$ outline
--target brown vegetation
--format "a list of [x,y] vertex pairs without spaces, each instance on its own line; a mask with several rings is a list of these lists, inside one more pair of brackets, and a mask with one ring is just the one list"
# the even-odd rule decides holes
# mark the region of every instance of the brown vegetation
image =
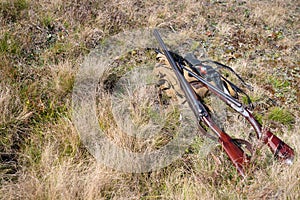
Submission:
[[[74,1],[52,0],[1,0],[0,5],[0,132],[0,198],[5,199],[248,199],[300,199],[300,163],[297,157],[300,151],[300,104],[299,33],[299,2],[290,0],[262,1],[225,0],[149,1],[132,0],[124,1],[90,0]],[[150,27],[166,28],[189,34],[194,39],[201,42],[200,46],[204,48],[210,58],[231,66],[249,82],[254,86],[254,91],[249,94],[256,104],[257,117],[274,130],[280,137],[294,148],[297,154],[293,166],[286,166],[275,161],[267,148],[261,147],[255,154],[247,179],[242,180],[219,147],[214,146],[210,152],[205,153],[205,146],[211,146],[208,141],[198,137],[181,159],[158,171],[139,174],[124,174],[99,165],[84,147],[71,120],[72,90],[76,73],[85,56],[105,39],[122,31]],[[245,122],[240,118],[232,116],[235,126],[227,125],[227,132],[232,135],[244,131]],[[271,105],[267,98],[273,99]]]

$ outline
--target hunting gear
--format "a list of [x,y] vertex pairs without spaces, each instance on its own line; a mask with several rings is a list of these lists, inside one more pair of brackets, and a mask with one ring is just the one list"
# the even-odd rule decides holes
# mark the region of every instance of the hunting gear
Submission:
[[[263,127],[254,117],[251,112],[252,104],[248,95],[241,89],[228,80],[210,65],[214,65],[218,68],[223,68],[231,72],[241,81],[243,85],[250,89],[252,88],[245,83],[243,79],[229,67],[217,62],[208,60],[204,61],[200,61],[192,54],[188,54],[184,57],[181,56],[168,50],[161,37],[158,31],[154,29],[154,34],[160,46],[161,50],[157,50],[158,53],[157,58],[159,62],[155,67],[154,71],[160,79],[158,84],[161,90],[165,92],[168,97],[176,99],[180,103],[187,101],[198,121],[200,132],[206,132],[202,125],[204,124],[213,131],[219,142],[230,159],[240,174],[245,177],[245,168],[250,161],[251,157],[245,153],[241,147],[241,144],[245,144],[247,149],[252,153],[252,148],[250,143],[244,140],[232,138],[217,125],[211,116],[212,109],[203,103],[203,98],[207,96],[209,92],[232,108],[241,115],[246,118],[255,130],[257,138],[263,141],[264,144],[267,144],[274,156],[280,160],[284,161],[288,164],[292,163],[294,156],[294,150],[286,144],[269,130]],[[237,100],[240,93],[247,98],[248,106],[245,106]]]
[[[208,82],[212,84],[219,89],[225,93],[232,96],[233,98],[238,99],[240,94],[244,95],[247,100],[249,109],[253,107],[250,97],[240,88],[227,79],[222,75],[218,72],[218,68],[223,68],[228,70],[234,74],[241,82],[242,84],[250,90],[252,90],[251,86],[245,83],[245,81],[231,68],[218,62],[209,60],[201,61],[196,58],[192,53],[188,53],[184,58],[172,52],[169,53],[181,61],[187,69],[194,71]],[[180,90],[180,86],[176,77],[165,55],[158,50],[157,51],[157,57],[158,62],[154,69],[154,73],[158,76],[159,80],[158,86],[171,98],[177,99],[184,99],[182,91]],[[185,78],[190,84],[197,95],[202,99],[207,96],[209,90],[196,78],[188,73],[188,71],[182,71]],[[209,65],[209,63],[215,64],[217,66],[216,69]]]

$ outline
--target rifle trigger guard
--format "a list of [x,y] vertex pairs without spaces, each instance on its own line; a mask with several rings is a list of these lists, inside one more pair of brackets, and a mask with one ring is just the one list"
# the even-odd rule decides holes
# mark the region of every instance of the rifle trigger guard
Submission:
[[232,139],[235,144],[241,148],[242,148],[242,145],[245,145],[245,148],[249,151],[251,156],[253,155],[253,145],[249,142],[245,140],[241,139]]

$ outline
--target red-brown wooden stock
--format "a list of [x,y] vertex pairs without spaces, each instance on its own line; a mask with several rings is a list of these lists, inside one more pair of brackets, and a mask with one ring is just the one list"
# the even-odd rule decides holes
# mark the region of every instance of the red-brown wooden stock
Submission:
[[284,161],[285,163],[290,165],[291,164],[293,163],[294,155],[294,150],[280,139],[275,135],[268,130],[265,131],[262,131],[266,133],[264,135],[263,133],[263,138],[262,138],[265,144],[267,144],[277,159]]
[[283,161],[288,164],[292,164],[294,157],[294,150],[269,130],[267,129],[263,129],[262,126],[255,118],[247,108],[244,108],[244,112],[242,113],[240,112],[249,122],[255,130],[257,134],[258,139],[262,139],[262,141],[266,144],[267,144],[271,151],[277,159]]
[[241,148],[235,144],[232,138],[218,127],[213,122],[210,117],[204,117],[203,120],[216,134],[217,132],[219,142],[221,143],[222,147],[236,168],[240,174],[241,175],[244,177],[245,177],[245,173],[244,168],[249,161],[249,159]]

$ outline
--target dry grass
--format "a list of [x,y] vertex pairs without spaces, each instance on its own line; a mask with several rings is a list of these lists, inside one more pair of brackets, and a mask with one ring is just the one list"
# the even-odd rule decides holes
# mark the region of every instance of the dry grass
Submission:
[[[291,0],[263,1],[191,1],[141,1],[137,0],[119,1],[106,1],[89,0],[79,1],[11,0],[1,0],[0,5],[0,113],[0,199],[7,199],[300,199],[300,162],[298,158],[300,143],[299,39],[299,3]],[[76,73],[86,55],[106,38],[122,31],[149,27],[169,28],[185,34],[198,41],[201,48],[205,49],[209,57],[231,66],[254,86],[254,91],[249,93],[257,106],[255,111],[263,122],[294,148],[297,154],[293,166],[285,166],[275,161],[266,147],[256,143],[258,148],[255,154],[246,179],[242,180],[231,165],[226,156],[217,145],[204,138],[197,138],[180,159],[165,168],[153,172],[136,174],[121,173],[98,164],[83,145],[71,120],[71,112],[72,90]],[[229,134],[248,137],[249,130],[244,128],[245,122],[235,115],[229,117],[229,124],[223,124]],[[99,114],[103,120],[102,125],[109,124],[112,114],[108,109]],[[121,135],[119,143],[129,142],[125,146],[137,141]],[[121,134],[111,126],[107,134]],[[130,62],[128,68],[138,66],[138,62]],[[275,112],[274,107],[284,108],[282,112]],[[275,103],[269,103],[268,98],[273,99]],[[109,98],[106,107],[110,108]],[[144,122],[136,120],[140,125]],[[146,110],[139,110],[142,114]]]

